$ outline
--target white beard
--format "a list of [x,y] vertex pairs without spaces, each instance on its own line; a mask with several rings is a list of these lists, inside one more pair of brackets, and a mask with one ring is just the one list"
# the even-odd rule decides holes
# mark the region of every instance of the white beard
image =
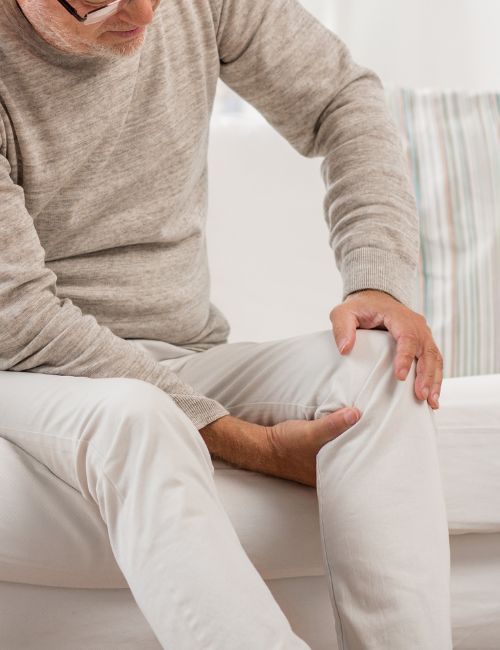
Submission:
[[122,44],[105,44],[93,42],[90,43],[77,34],[70,33],[67,26],[60,18],[52,13],[38,0],[25,0],[24,7],[26,11],[26,16],[39,35],[51,45],[65,52],[75,54],[88,55],[113,59],[118,59],[128,56],[133,56],[140,48],[144,40],[144,35],[130,43],[126,42]]

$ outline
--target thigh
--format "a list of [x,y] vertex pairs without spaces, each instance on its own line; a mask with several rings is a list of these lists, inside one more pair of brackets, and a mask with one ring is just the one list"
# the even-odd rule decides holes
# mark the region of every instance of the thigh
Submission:
[[27,372],[0,371],[0,436],[19,447],[44,465],[54,474],[87,498],[86,479],[87,473],[95,473],[115,435],[121,411],[125,411],[133,401],[135,395],[147,404],[149,391],[162,392],[158,388],[136,379],[124,378],[93,378],[55,375]]
[[249,421],[268,426],[287,419],[316,419],[326,413],[348,405],[353,405],[362,383],[382,351],[392,351],[391,337],[388,332],[377,330],[358,330],[356,345],[346,358],[338,352],[331,330],[322,330],[313,333],[264,342],[241,342],[222,344],[203,352],[167,362],[180,378],[201,393],[219,401],[233,415]]
[[75,484],[69,453],[74,439],[82,425],[75,425],[82,413],[81,402],[88,398],[87,381],[82,378],[60,376],[26,372],[0,371],[0,436],[19,447],[45,465],[55,474],[71,485]]

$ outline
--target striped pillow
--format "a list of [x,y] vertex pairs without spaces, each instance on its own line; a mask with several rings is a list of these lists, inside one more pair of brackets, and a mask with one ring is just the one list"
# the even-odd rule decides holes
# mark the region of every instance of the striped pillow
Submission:
[[500,373],[500,93],[473,93],[419,89],[415,90],[388,86],[385,90],[386,101],[392,116],[400,130],[412,177],[420,219],[420,251],[419,280],[414,308],[426,316],[444,358],[444,373],[446,377]]

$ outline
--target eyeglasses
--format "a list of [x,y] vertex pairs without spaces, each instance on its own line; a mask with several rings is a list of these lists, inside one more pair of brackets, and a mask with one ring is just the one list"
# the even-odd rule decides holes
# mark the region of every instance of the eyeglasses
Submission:
[[130,0],[114,0],[106,4],[98,1],[86,0],[86,4],[91,5],[98,5],[97,8],[82,16],[65,0],[58,0],[59,3],[76,19],[82,24],[89,25],[100,22],[117,13],[123,5],[127,3]]

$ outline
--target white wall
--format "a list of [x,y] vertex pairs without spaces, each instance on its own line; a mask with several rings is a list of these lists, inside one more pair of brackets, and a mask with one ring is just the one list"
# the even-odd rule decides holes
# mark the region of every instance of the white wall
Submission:
[[[223,122],[213,122],[209,158],[209,208],[208,231],[213,300],[229,318],[232,328],[229,340],[269,340],[330,328],[329,312],[341,298],[341,281],[328,245],[322,207],[324,188],[319,171],[320,159],[306,159],[298,155],[254,110],[221,84],[222,91],[213,117]],[[495,36],[500,23],[500,0],[328,0],[300,0],[346,42],[356,61],[375,70],[385,83],[419,87],[445,87],[459,89],[500,91],[500,43]],[[236,111],[236,116],[219,115],[224,110]]]
[[[346,43],[355,61],[372,69],[378,74],[384,84],[414,87],[433,87],[473,91],[500,91],[500,0],[300,0],[303,5]],[[242,110],[251,116],[255,111],[219,81],[219,89],[214,112]]]
[[320,16],[318,1],[325,4],[325,22],[348,46],[356,61],[375,70],[384,83],[420,87],[446,87],[455,89],[500,91],[500,0],[316,0],[316,6],[308,6],[313,0],[302,0],[303,4]]

